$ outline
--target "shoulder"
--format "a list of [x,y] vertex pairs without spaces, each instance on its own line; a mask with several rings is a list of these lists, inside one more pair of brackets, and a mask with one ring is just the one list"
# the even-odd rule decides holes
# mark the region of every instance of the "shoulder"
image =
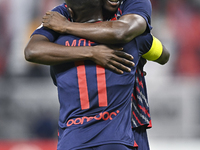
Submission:
[[68,11],[67,10],[67,6],[64,2],[63,4],[57,6],[52,9],[52,11],[55,11],[61,14],[67,18],[70,16]]
[[64,3],[59,5],[58,5],[53,8],[52,10],[56,11],[63,10],[68,6]]
[[123,0],[121,4],[121,6],[126,7],[141,8],[149,10],[153,10],[152,9],[151,1],[149,0]]
[[151,24],[152,7],[150,0],[123,0],[121,4],[119,9],[121,10],[122,14],[122,16],[128,14],[137,14],[141,16],[146,20],[148,26],[149,32],[152,29]]
[[[43,25],[42,23],[40,27],[39,27],[34,31],[32,35],[37,34],[38,34],[42,35],[46,37],[52,42],[56,40],[56,39],[59,35],[60,34],[54,31],[43,27]],[[68,20],[70,17],[69,12],[68,12],[66,7],[67,7],[65,3],[62,4],[57,6],[52,9],[51,11],[55,11],[66,17]]]

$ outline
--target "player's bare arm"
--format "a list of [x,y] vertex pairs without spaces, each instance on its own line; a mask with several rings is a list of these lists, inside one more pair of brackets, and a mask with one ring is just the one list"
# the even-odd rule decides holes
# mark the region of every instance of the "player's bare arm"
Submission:
[[[121,36],[119,35],[127,32],[127,36],[126,40],[128,41],[141,33],[146,27],[143,23],[144,23],[140,17],[139,15],[128,15],[122,16],[120,21],[107,21],[102,23],[95,24],[91,23],[72,23],[65,18],[65,17],[60,14],[56,12],[47,12],[45,16],[43,18],[43,24],[44,26],[53,30],[60,33],[67,33],[67,26],[74,25],[76,25],[72,27],[68,27],[70,28],[72,32],[69,34],[75,34],[79,36],[87,37],[89,39],[101,41],[103,43],[110,43],[107,41],[110,41],[106,38],[112,39],[119,42],[119,41],[126,42],[121,39],[116,40],[115,37],[117,37],[117,34],[116,36],[112,35],[112,31],[110,30],[109,29],[109,25],[112,26],[111,23],[114,25],[117,23],[118,24],[117,30],[120,25],[123,31],[119,30],[118,31],[119,37]],[[126,29],[126,25],[124,28],[124,23],[125,25],[127,21],[128,23],[132,17],[139,17],[134,21],[138,20],[139,22],[134,26],[139,26],[140,23],[142,25],[140,29],[137,34],[131,36],[130,33],[133,33],[133,30],[132,32],[128,32],[130,30],[125,31]],[[154,61],[160,64],[164,64],[168,62],[170,54],[169,53],[167,49],[166,49],[163,44],[163,51],[159,58],[155,60]],[[93,36],[92,34],[100,34],[98,33],[100,32],[96,29],[99,28],[101,29],[100,36]],[[73,28],[77,30],[81,29],[79,32],[75,32],[74,33]],[[89,26],[91,26],[93,27],[89,29],[88,30],[86,26],[89,24]],[[104,25],[108,27],[104,29]],[[93,32],[91,33],[90,30],[93,30]],[[99,26],[95,28],[96,25],[98,25]],[[106,33],[108,34],[103,34],[102,36],[102,33]],[[116,29],[113,29],[113,33],[114,31]],[[108,40],[103,41],[105,39],[107,39]],[[105,24],[108,23],[108,26]],[[82,26],[85,26],[85,27],[82,28]],[[88,36],[91,35],[92,37]],[[97,39],[98,37],[99,39],[99,40]],[[110,35],[109,33],[110,31]]]
[[68,21],[65,17],[58,13],[59,12],[49,11],[51,12],[47,12],[42,21],[44,27],[48,28],[60,33],[67,34],[65,33],[70,34],[92,40],[99,43],[109,44],[113,44],[126,43],[130,41],[137,36],[143,33],[146,29],[147,25],[145,19],[139,15],[135,14],[128,14],[123,16],[118,19],[120,20],[110,21],[105,21],[97,23],[82,23],[72,22]]
[[161,56],[156,60],[154,61],[162,65],[166,64],[169,60],[170,56],[170,53],[169,52],[163,44],[162,47],[163,45],[163,50]]
[[25,59],[30,62],[42,64],[47,65],[54,65],[69,62],[84,60],[91,60],[95,62],[97,64],[103,67],[111,70],[115,72],[120,74],[124,71],[130,72],[131,71],[130,67],[134,66],[134,63],[132,62],[133,58],[132,56],[128,54],[121,51],[119,51],[123,49],[119,48],[114,50],[104,45],[91,46],[83,47],[69,47],[56,44],[49,41],[45,36],[41,35],[33,35],[27,45],[24,51],[25,55]]

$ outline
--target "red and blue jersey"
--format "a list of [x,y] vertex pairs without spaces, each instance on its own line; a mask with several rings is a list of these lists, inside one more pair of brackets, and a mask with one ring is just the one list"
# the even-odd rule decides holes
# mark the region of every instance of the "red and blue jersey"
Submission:
[[140,60],[136,70],[135,79],[135,83],[133,92],[132,97],[132,115],[133,113],[132,120],[133,128],[134,128],[145,125],[145,126],[149,128],[152,127],[150,113],[148,98],[147,94],[146,85],[143,69],[144,63],[145,61],[147,61],[142,58],[140,58]]
[[[148,32],[152,29],[151,24],[151,18],[152,8],[150,0],[122,0],[122,2],[115,16],[116,17],[112,19],[114,20],[117,19],[121,16],[128,14],[137,14],[141,16],[146,20],[147,24],[147,32]],[[50,41],[53,42],[58,38],[59,35],[60,34],[52,30],[46,29],[45,29],[41,26],[41,27],[37,29],[43,29],[43,35],[49,38]],[[70,14],[69,13],[66,9],[66,4],[64,3],[54,8],[52,11],[54,11],[58,12],[70,20],[71,20]],[[37,30],[36,30],[34,34],[37,34]]]
[[150,31],[152,28],[151,24],[151,20],[152,6],[150,0],[122,0],[122,1],[118,9],[118,10],[115,15],[111,20],[116,20],[120,18],[121,16],[129,14],[137,14],[141,16],[146,20],[147,26],[146,32],[150,32]]
[[[97,65],[90,61],[85,61],[83,62],[67,63],[54,66],[51,67],[51,72],[55,85],[57,86],[60,105],[59,128],[61,128],[63,132],[59,135],[58,150],[69,149],[77,149],[110,143],[120,143],[131,146],[134,146],[134,138],[131,129],[131,98],[134,86],[136,68],[133,66],[131,73],[125,73],[121,75],[112,72]],[[40,34],[46,36],[50,41],[67,46],[91,46],[96,44],[86,39],[81,39],[74,36],[66,35],[61,35],[51,30],[46,29],[42,27],[37,29],[33,34]],[[149,34],[140,36],[124,46],[124,50],[132,55],[133,55],[135,64],[137,65],[142,54],[146,53],[151,47],[153,37]],[[63,4],[53,9],[70,19],[69,14],[66,9],[64,4]]]
[[[65,63],[59,65],[51,66],[51,74],[55,84],[57,86],[60,105],[59,127],[64,130],[63,131],[59,138],[58,147],[61,150],[67,148],[72,149],[96,146],[101,144],[118,143],[133,146],[134,144],[134,138],[131,127],[131,97],[135,81],[135,72],[137,68],[133,67],[130,73],[125,72],[124,74],[120,75],[101,67],[90,61],[82,61],[80,62]],[[147,34],[134,39],[134,40],[123,46],[124,51],[130,54],[134,57],[134,62],[137,66],[140,57],[150,49],[153,39],[151,34]],[[67,46],[92,46],[96,45],[92,41],[80,38],[70,35],[60,35],[54,43]]]
[[[59,127],[64,131],[59,135],[58,150],[77,149],[112,143],[119,143],[131,146],[134,146],[134,138],[131,126],[131,97],[134,85],[136,68],[134,66],[129,74],[126,72],[120,75],[96,65],[90,61],[85,61],[83,62],[77,62],[60,64],[60,65],[51,66],[51,74],[55,84],[57,87],[60,106]],[[150,49],[153,38],[150,34],[144,36],[140,36],[127,44],[123,46],[125,52],[130,53],[134,58],[134,63],[138,65],[139,58]],[[82,39],[69,35],[61,35],[54,43],[67,46],[91,46],[96,44],[88,40]]]
[[[138,66],[137,66],[135,79],[136,79],[132,96],[132,114],[133,112],[132,120],[132,124],[133,128],[135,128],[144,125],[148,127],[150,127],[152,126],[151,121],[149,105],[147,93],[145,78],[143,72],[144,63],[144,59],[143,62],[141,57],[141,61],[140,61]],[[122,16],[128,14],[137,14],[141,16],[146,20],[147,24],[147,28],[145,33],[149,33],[152,28],[151,25],[151,14],[152,10],[151,3],[149,0],[123,0],[115,15],[111,20],[116,20],[120,18]]]

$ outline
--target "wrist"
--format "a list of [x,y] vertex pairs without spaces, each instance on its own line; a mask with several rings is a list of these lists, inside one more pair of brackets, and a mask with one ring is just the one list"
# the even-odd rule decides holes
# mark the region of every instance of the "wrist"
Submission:
[[93,47],[91,46],[83,46],[80,51],[80,47],[78,47],[79,52],[77,50],[76,54],[78,52],[78,54],[81,58],[85,60],[89,60],[93,61],[94,60]]
[[91,46],[87,47],[87,54],[89,55],[87,55],[89,60],[94,61],[95,60],[94,53],[94,46]]
[[74,23],[67,20],[65,23],[65,25],[63,25],[64,30],[62,31],[66,34],[68,34],[72,33],[73,29],[74,29],[73,24]]

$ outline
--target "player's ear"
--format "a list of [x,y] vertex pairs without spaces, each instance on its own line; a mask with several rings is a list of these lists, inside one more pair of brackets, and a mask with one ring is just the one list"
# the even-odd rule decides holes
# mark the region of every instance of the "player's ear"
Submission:
[[70,14],[71,19],[73,22],[74,13],[71,8],[67,8]]

